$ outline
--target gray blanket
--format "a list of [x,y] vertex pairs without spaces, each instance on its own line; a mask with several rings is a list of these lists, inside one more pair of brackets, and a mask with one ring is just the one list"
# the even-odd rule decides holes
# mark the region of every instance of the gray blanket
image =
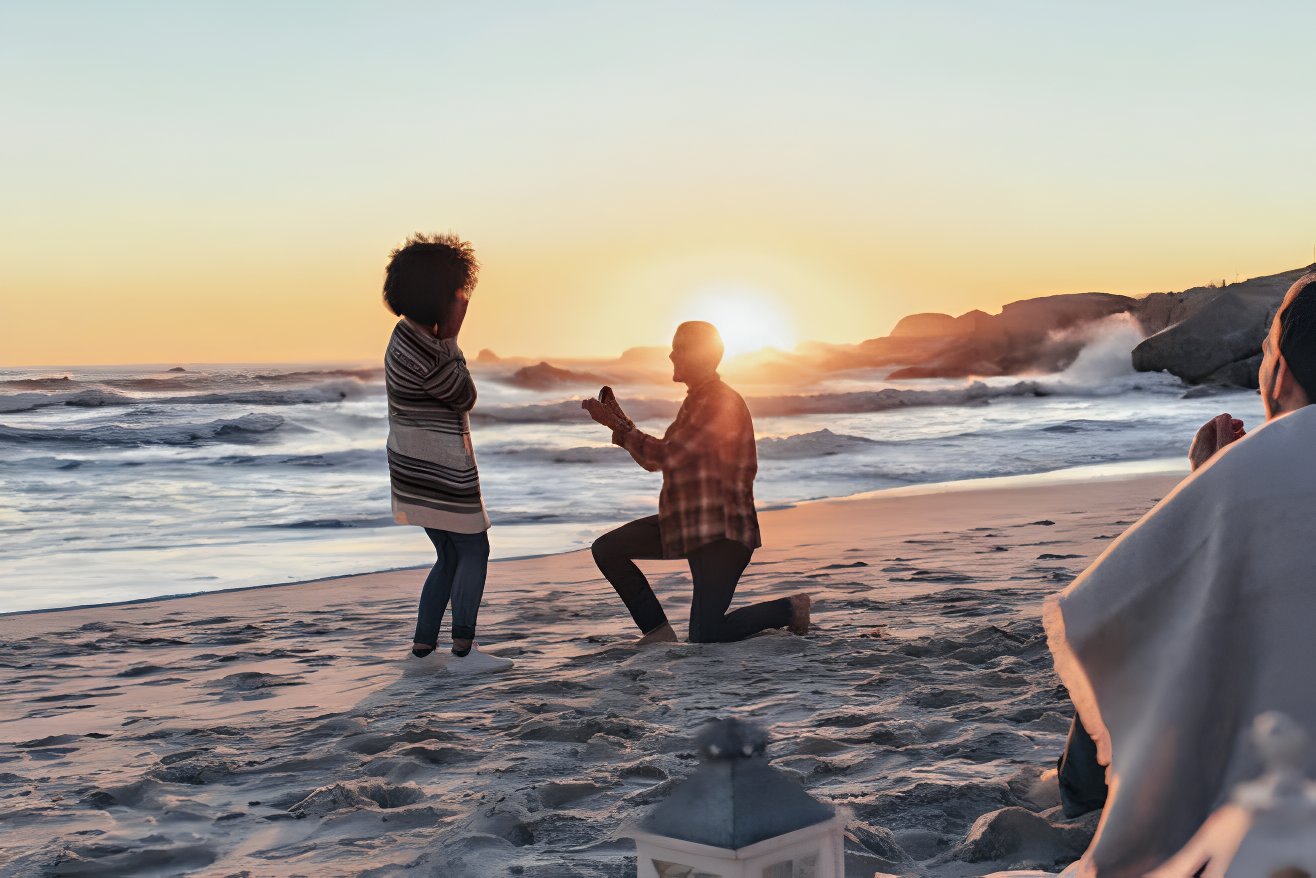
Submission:
[[1097,835],[1084,857],[1062,874],[1071,878],[1135,878],[1160,864],[1184,845],[1236,782],[1255,776],[1261,768],[1246,736],[1255,715],[1271,708],[1288,713],[1310,731],[1316,731],[1316,405],[1276,419],[1229,448],[1190,477],[1118,540],[1063,593],[1046,601],[1044,620],[1056,667],[1098,749],[1111,790]]

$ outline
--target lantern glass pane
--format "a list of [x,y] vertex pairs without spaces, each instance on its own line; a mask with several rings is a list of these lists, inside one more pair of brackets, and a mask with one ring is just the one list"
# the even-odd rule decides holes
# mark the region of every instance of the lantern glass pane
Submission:
[[818,878],[818,865],[819,855],[815,853],[791,860],[780,862],[767,867],[762,874],[764,878]]
[[652,862],[659,878],[723,878],[723,876],[703,871],[693,866],[654,859]]

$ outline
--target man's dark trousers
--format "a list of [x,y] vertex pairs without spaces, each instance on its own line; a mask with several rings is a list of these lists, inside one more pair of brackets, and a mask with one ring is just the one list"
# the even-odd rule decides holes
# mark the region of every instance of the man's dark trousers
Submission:
[[[693,595],[688,638],[692,642],[727,642],[740,640],[762,630],[785,627],[791,619],[791,605],[788,598],[766,601],[727,613],[740,577],[750,561],[752,550],[738,542],[722,539],[701,546],[687,555],[693,581]],[[602,536],[594,542],[592,549],[598,567],[623,600],[640,630],[647,634],[667,623],[666,615],[645,576],[634,562],[638,560],[662,560],[663,556],[659,517],[655,515],[629,523]]]

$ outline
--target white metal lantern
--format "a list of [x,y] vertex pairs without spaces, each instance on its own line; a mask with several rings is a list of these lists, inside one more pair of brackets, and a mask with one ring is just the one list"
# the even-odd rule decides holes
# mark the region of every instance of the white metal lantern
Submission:
[[761,728],[735,719],[711,722],[695,740],[705,760],[688,779],[676,787],[669,798],[655,807],[631,833],[637,843],[637,878],[844,878],[843,843],[845,821],[832,807],[813,798],[793,779],[770,766],[764,755],[768,738]]
[[1252,737],[1267,768],[1262,778],[1236,786],[1231,801],[1212,814],[1185,848],[1146,878],[1190,878],[1201,873],[1210,878],[1309,878],[1316,875],[1316,784],[1306,778],[1304,772],[1308,735],[1299,725],[1284,714],[1268,711],[1255,719]]

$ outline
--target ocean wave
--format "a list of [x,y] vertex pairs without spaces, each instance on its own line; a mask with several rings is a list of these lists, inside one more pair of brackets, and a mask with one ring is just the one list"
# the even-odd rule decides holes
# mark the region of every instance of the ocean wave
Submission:
[[107,378],[96,383],[122,390],[146,392],[166,392],[195,389],[200,387],[219,386],[231,382],[231,377],[210,375],[202,373],[185,373],[162,378],[155,377]]
[[116,406],[132,405],[134,401],[130,398],[114,392],[94,389],[88,389],[59,393],[25,392],[13,394],[0,394],[0,413],[24,412],[52,406],[89,407]]
[[980,405],[999,398],[1035,397],[1053,395],[1051,391],[1035,381],[1021,381],[1008,385],[990,385],[981,381],[975,381],[967,386],[947,389],[885,388],[879,390],[794,396],[758,397],[746,401],[754,416],[793,416],[797,415],[874,413],[894,409],[913,407]]
[[36,390],[67,390],[83,383],[66,375],[37,378],[11,379],[0,380],[0,387],[9,387]]
[[318,382],[327,379],[348,379],[366,382],[382,381],[383,371],[381,367],[366,368],[343,368],[250,374],[242,372],[185,372],[162,377],[146,376],[115,378],[107,378],[97,382],[106,386],[124,390],[163,393],[210,388],[231,388],[235,386]]
[[364,382],[379,382],[383,380],[384,371],[382,367],[362,367],[360,368],[342,368],[319,370],[308,370],[280,373],[264,373],[251,376],[253,380],[270,383],[277,383],[316,380],[327,378],[347,378],[354,379]]
[[52,393],[30,391],[11,394],[0,394],[0,414],[29,411],[56,406],[84,407],[162,405],[242,405],[275,406],[328,403],[363,397],[367,392],[367,386],[356,378],[322,383],[298,389],[262,389],[221,391],[212,393],[171,396],[131,397],[112,390],[92,389]]
[[[920,435],[902,439],[875,439],[835,432],[827,429],[781,437],[763,437],[756,441],[758,455],[761,460],[801,460],[883,449],[894,452],[910,449],[953,448],[957,443],[982,440],[1006,442],[1021,442],[1047,434],[1125,433],[1128,429],[1127,421],[1075,418],[1046,425],[1002,426],[972,429],[930,436]],[[564,448],[519,443],[501,445],[480,450],[481,458],[509,458],[518,464],[535,463],[598,465],[626,464],[629,459],[624,452],[611,445],[583,446]],[[250,458],[230,459],[240,463]]]
[[932,435],[918,435],[900,439],[878,439],[866,440],[868,447],[896,450],[915,449],[930,451],[934,449],[946,449],[938,454],[954,456],[955,449],[967,442],[1003,443],[1019,447],[1028,441],[1056,435],[1075,435],[1109,433],[1128,435],[1130,431],[1128,420],[1074,418],[1047,424],[1006,425],[992,424],[974,428]]
[[[798,415],[870,413],[915,406],[946,406],[979,405],[1000,398],[1049,396],[1064,391],[1049,388],[1036,381],[1028,380],[1006,385],[991,385],[977,380],[963,387],[946,389],[886,388],[879,390],[748,398],[746,402],[754,416],[773,417]],[[577,399],[553,403],[492,406],[477,409],[470,414],[474,421],[521,423],[585,421],[589,419]],[[674,416],[679,408],[679,402],[659,399],[622,399],[623,409],[636,421]]]
[[58,470],[71,470],[80,468],[87,464],[85,460],[46,455],[20,456],[6,455],[0,458],[0,467],[11,467],[25,471],[30,471],[39,469]]
[[0,443],[19,445],[63,444],[69,445],[122,446],[146,446],[157,445],[186,446],[214,442],[232,442],[237,443],[253,441],[280,428],[286,421],[279,415],[250,413],[234,419],[219,419],[202,424],[159,425],[148,427],[126,427],[119,425],[103,425],[81,429],[39,428],[23,428],[0,425]]
[[[589,421],[589,415],[583,410],[579,399],[551,403],[529,404],[511,404],[476,408],[470,415],[472,421],[502,423],[556,423],[576,421]],[[622,400],[623,408],[631,418],[638,421],[664,417],[669,418],[674,417],[679,408],[679,402],[659,399]]]
[[[757,440],[758,456],[765,459],[797,459],[828,456],[885,444],[861,437],[835,433],[827,429],[813,432],[782,437],[768,437]],[[539,463],[570,464],[623,464],[630,461],[626,453],[612,445],[559,448],[528,445],[507,445],[482,452],[482,456],[508,456],[519,462],[532,461]]]
[[384,464],[387,460],[382,439],[377,449],[352,449],[329,452],[300,454],[227,455],[223,457],[205,459],[204,463],[208,465],[246,467],[275,466],[284,466],[318,468],[342,468],[363,464]]
[[394,525],[394,519],[390,516],[376,516],[373,517],[307,519],[283,523],[252,525],[249,527],[284,529],[305,529],[314,530],[337,529],[374,528]]
[[356,379],[327,382],[298,389],[280,390],[267,389],[228,391],[172,397],[166,401],[172,404],[209,405],[251,405],[274,406],[336,402],[364,396],[367,391],[364,383]]
[[530,445],[506,445],[480,451],[480,457],[509,457],[518,462],[529,461],[540,463],[571,464],[619,463],[629,460],[625,452],[614,446],[582,446],[567,448],[559,448]]
[[559,524],[587,524],[635,517],[647,511],[645,507],[629,510],[611,507],[594,509],[574,509],[557,513],[525,510],[500,510],[496,508],[489,510],[492,524],[501,526]]
[[1031,432],[1035,430],[1046,433],[1058,433],[1075,434],[1093,432],[1118,432],[1123,433],[1128,431],[1128,425],[1127,421],[1092,419],[1073,419],[1040,427],[1014,428],[1011,432]]
[[[198,455],[192,456],[170,454],[169,463],[174,466],[257,468],[266,467],[290,467],[316,469],[346,469],[358,466],[372,466],[386,472],[386,455],[382,440],[378,449],[354,449],[316,453],[230,454],[219,457]],[[84,468],[109,471],[146,466],[148,461],[107,457],[80,458],[36,453],[24,456],[11,454],[0,457],[0,468],[68,470]],[[4,434],[0,431],[0,442]]]
[[784,437],[770,437],[757,440],[758,457],[766,459],[801,459],[835,455],[878,445],[876,441],[861,437],[835,433],[827,429]]
[[752,413],[757,417],[832,414],[864,414],[911,407],[952,407],[985,405],[998,399],[1068,396],[1087,398],[1118,396],[1130,393],[1146,392],[1161,393],[1182,391],[1182,383],[1170,375],[1131,372],[1112,377],[1106,382],[1078,379],[1076,373],[1061,373],[1045,378],[1021,380],[1008,384],[1000,384],[974,381],[962,387],[935,389],[907,388],[886,388],[870,391],[749,398],[747,403]]

